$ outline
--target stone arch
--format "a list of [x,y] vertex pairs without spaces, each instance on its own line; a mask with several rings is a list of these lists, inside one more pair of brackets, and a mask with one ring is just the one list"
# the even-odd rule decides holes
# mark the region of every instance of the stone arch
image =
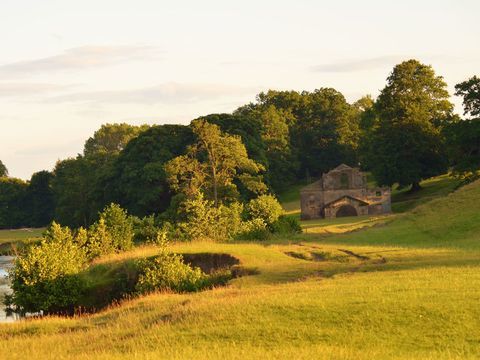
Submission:
[[358,214],[356,209],[354,206],[347,204],[340,206],[339,208],[336,212],[336,217],[343,217],[354,216],[358,216]]

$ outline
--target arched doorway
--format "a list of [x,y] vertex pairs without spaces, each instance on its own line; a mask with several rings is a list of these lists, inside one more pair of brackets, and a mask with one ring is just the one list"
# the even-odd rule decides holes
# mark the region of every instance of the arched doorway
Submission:
[[356,209],[351,205],[342,205],[337,211],[336,213],[336,217],[343,217],[356,216],[358,215]]

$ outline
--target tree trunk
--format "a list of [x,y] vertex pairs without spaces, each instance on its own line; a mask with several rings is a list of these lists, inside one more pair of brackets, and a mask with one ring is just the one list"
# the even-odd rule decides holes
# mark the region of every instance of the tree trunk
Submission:
[[218,202],[217,185],[216,170],[214,167],[212,168],[213,188],[214,201],[214,205],[217,209],[218,207]]
[[411,193],[416,192],[422,189],[422,187],[421,187],[419,182],[413,182],[411,186],[410,191]]

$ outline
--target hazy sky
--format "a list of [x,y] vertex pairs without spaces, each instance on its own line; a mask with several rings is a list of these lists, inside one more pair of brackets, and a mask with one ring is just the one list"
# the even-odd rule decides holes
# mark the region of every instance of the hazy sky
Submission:
[[[231,112],[238,106],[254,100],[257,93],[272,88],[282,90],[311,90],[322,87],[335,87],[351,102],[365,94],[377,95],[394,64],[412,57],[431,65],[447,81],[451,94],[454,85],[480,72],[479,24],[480,0],[393,1],[249,0],[236,1],[88,0],[0,0],[0,159],[8,166],[11,176],[27,179],[33,172],[45,169],[51,170],[58,159],[74,156],[82,151],[84,141],[103,123],[122,122],[137,124],[187,123],[197,116],[218,112]],[[454,99],[460,112],[459,99]]]

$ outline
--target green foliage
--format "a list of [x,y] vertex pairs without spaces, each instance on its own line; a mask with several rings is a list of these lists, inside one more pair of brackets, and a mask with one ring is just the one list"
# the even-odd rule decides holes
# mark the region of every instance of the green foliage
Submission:
[[0,177],[7,177],[8,175],[8,170],[7,168],[1,160],[0,161]]
[[103,220],[110,234],[113,248],[117,251],[123,251],[132,248],[133,244],[133,238],[134,234],[132,220],[128,216],[127,212],[124,210],[117,204],[112,203],[104,209],[100,216],[100,220]]
[[136,286],[136,292],[143,294],[158,291],[190,292],[199,290],[205,286],[206,276],[199,268],[192,268],[183,262],[182,255],[171,253],[163,247],[159,255],[152,258],[144,259],[137,261],[137,265],[139,273],[138,280]]
[[264,223],[268,226],[272,225],[283,213],[283,209],[281,205],[276,198],[272,195],[261,195],[254,199],[250,200],[247,207],[248,216],[253,219],[257,218],[262,219]]
[[157,235],[160,230],[155,221],[155,215],[149,215],[151,216],[146,216],[142,218],[134,217],[132,219],[134,231],[134,243],[141,243],[156,242]]
[[242,223],[241,231],[237,234],[236,238],[240,240],[257,241],[263,241],[267,240],[271,237],[271,233],[266,224],[264,220],[260,218],[253,218]]
[[458,84],[455,87],[455,95],[463,97],[464,115],[470,114],[473,117],[480,115],[480,77],[474,76],[468,80]]
[[164,168],[166,162],[184,153],[187,146],[193,142],[193,134],[189,127],[181,125],[160,125],[151,127],[129,142],[114,161],[110,171],[103,180],[105,205],[112,202],[117,203],[134,215],[142,217],[152,214],[157,214],[164,211],[169,207],[172,194],[166,179]]
[[236,200],[239,196],[234,180],[239,179],[247,189],[255,193],[264,192],[266,188],[259,173],[264,170],[263,166],[250,159],[240,137],[222,133],[218,126],[209,123],[203,120],[192,121],[191,127],[196,137],[196,142],[188,147],[187,154],[178,157],[168,162],[165,166],[165,170],[168,175],[168,180],[173,190],[191,197],[201,192],[217,206],[222,202]]
[[148,125],[138,126],[134,126],[124,123],[118,124],[103,124],[100,129],[95,132],[93,136],[86,141],[84,147],[84,156],[86,157],[110,155],[118,155],[123,150],[130,140],[136,137],[142,132],[148,129]]
[[446,171],[447,164],[443,138],[441,134],[442,125],[450,120],[453,106],[448,100],[448,94],[445,83],[441,77],[436,76],[431,66],[424,65],[415,60],[409,60],[397,65],[387,80],[387,85],[382,91],[375,105],[375,112],[378,118],[374,125],[364,136],[364,147],[363,162],[366,167],[371,170],[380,185],[391,185],[397,183],[403,186],[411,184],[415,186],[423,179],[437,175]]
[[10,273],[12,288],[14,292],[8,302],[22,312],[36,312],[43,311],[47,313],[66,312],[71,312],[76,305],[85,285],[77,274],[84,267],[86,260],[85,253],[74,241],[70,229],[64,228],[53,222],[40,244],[29,247],[25,253],[18,256]]
[[17,228],[28,225],[29,211],[26,199],[27,198],[28,184],[22,180],[13,178],[4,177],[0,177],[0,229]]
[[445,131],[447,135],[451,160],[453,167],[452,169],[454,174],[463,178],[469,181],[476,179],[480,174],[480,118],[475,119],[463,120],[450,124]]
[[271,225],[272,232],[275,234],[298,234],[302,233],[302,229],[299,221],[297,217],[282,215],[273,223]]
[[216,207],[213,201],[204,198],[201,192],[196,197],[186,200],[182,205],[180,210],[183,214],[184,220],[178,224],[178,229],[185,238],[191,240],[207,239],[221,241],[230,240],[234,235],[240,231],[242,224],[242,219],[243,205],[239,203],[235,202],[227,206],[222,204]]
[[53,176],[49,171],[41,171],[33,174],[29,183],[26,196],[26,201],[28,209],[30,213],[29,220],[29,226],[34,227],[40,227],[45,226],[51,223],[53,219],[55,209],[54,196],[51,184]]

